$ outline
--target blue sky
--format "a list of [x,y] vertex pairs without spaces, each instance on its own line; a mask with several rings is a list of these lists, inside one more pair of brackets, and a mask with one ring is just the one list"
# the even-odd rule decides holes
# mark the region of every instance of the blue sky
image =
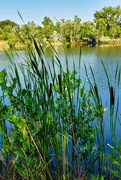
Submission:
[[0,21],[8,19],[12,20],[19,24],[23,24],[17,12],[18,11],[19,11],[23,18],[25,22],[26,23],[33,20],[36,24],[40,24],[41,26],[41,23],[44,17],[46,16],[50,17],[55,23],[55,21],[54,17],[59,20],[63,18],[73,20],[75,15],[76,15],[84,21],[93,20],[93,14],[94,14],[96,10],[100,10],[105,6],[112,6],[114,7],[120,5],[121,7],[121,0],[59,0],[61,1],[55,0],[1,0],[0,5]]

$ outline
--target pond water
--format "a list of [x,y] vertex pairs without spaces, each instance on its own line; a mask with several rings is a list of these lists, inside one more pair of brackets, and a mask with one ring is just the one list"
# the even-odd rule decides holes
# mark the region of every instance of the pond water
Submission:
[[[63,69],[65,69],[65,65],[66,57],[67,57],[69,65],[69,68],[72,72],[74,65],[76,70],[80,72],[82,81],[85,82],[87,87],[88,87],[88,83],[86,77],[84,68],[84,64],[86,65],[89,77],[92,82],[93,82],[90,69],[89,66],[90,65],[93,71],[99,90],[100,96],[101,94],[102,100],[104,105],[107,109],[104,120],[105,126],[105,133],[108,144],[112,140],[110,139],[111,135],[110,126],[110,112],[107,110],[110,109],[109,104],[109,93],[107,80],[102,65],[101,60],[103,61],[107,70],[109,78],[111,85],[115,87],[116,100],[119,95],[119,104],[118,109],[119,111],[116,126],[115,138],[117,139],[117,137],[121,138],[121,132],[120,134],[121,128],[120,124],[121,116],[120,118],[121,108],[121,83],[118,88],[118,86],[116,82],[115,81],[115,72],[117,64],[120,68],[121,66],[121,46],[98,46],[94,47],[86,46],[81,47],[79,46],[73,46],[75,47],[63,49],[62,47],[57,47],[55,48],[61,61],[61,63],[63,67]],[[4,52],[0,52],[0,71],[4,68],[8,69],[8,62],[6,56]],[[14,60],[20,62],[21,60],[22,62],[25,57],[26,52],[24,51],[17,51],[18,56],[17,56],[15,51]],[[45,50],[46,55],[49,61],[53,55],[55,53],[49,48],[51,47],[47,47]],[[81,65],[79,69],[79,66],[79,58],[81,61]]]

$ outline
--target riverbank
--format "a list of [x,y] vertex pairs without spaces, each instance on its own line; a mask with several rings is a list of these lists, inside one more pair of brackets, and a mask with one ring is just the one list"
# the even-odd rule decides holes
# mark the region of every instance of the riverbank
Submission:
[[115,38],[105,37],[101,37],[100,39],[99,37],[98,44],[100,45],[104,44],[109,45],[121,45],[121,38],[113,39]]
[[[0,52],[5,51],[7,51],[11,49],[7,41],[0,41]],[[25,46],[21,44],[18,42],[17,42],[15,46],[16,47],[11,48],[14,50],[18,50],[25,49]]]
[[7,42],[5,41],[0,41],[0,51],[4,51],[10,48],[9,47],[9,46]]
[[[102,39],[101,37],[95,45],[104,46],[120,46],[121,44],[121,38],[116,39],[112,39],[108,37],[102,37]],[[0,41],[0,49],[1,53],[3,51],[7,51],[11,49],[9,45],[7,41]],[[68,46],[71,45],[73,46],[78,45],[82,46],[84,45],[88,45],[88,42],[84,41],[79,41],[81,42],[75,42],[67,43],[64,45]],[[19,42],[18,41],[15,45],[15,47],[11,48],[14,50],[25,50],[25,45],[23,45]],[[56,41],[58,42],[54,42],[50,43],[55,47],[58,46],[62,46],[63,44],[61,41]],[[42,46],[50,46],[50,45],[47,41],[47,43]],[[91,44],[90,42],[89,44]]]

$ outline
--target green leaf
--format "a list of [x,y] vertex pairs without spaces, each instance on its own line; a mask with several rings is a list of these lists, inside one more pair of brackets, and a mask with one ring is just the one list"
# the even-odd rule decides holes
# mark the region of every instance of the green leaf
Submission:
[[119,177],[121,180],[121,176],[119,172],[111,168],[108,168],[108,169],[111,173],[117,177]]
[[5,83],[5,78],[7,74],[5,69],[1,71],[0,74],[0,83]]
[[22,146],[25,151],[29,149],[30,145],[30,144],[29,140],[26,140],[22,142]]
[[22,176],[27,177],[27,174],[26,169],[19,164],[15,164],[14,166],[16,169]]
[[18,156],[19,160],[21,158],[24,158],[24,154],[21,148],[16,146],[15,147],[14,145],[12,149],[15,155]]

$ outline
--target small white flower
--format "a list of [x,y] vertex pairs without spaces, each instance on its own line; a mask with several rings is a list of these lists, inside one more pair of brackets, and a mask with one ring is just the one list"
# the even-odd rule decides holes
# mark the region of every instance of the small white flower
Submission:
[[107,108],[104,108],[104,112],[108,111],[107,110]]

